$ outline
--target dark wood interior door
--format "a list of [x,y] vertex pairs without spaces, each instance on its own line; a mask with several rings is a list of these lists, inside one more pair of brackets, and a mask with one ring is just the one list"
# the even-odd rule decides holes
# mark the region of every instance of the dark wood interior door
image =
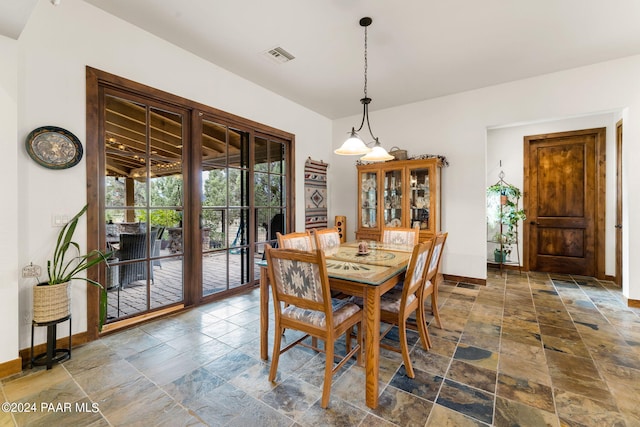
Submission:
[[623,123],[621,119],[616,125],[616,223],[615,227],[616,243],[616,273],[615,281],[617,285],[622,286],[622,152],[623,130]]
[[599,217],[604,218],[604,199],[599,193],[604,191],[604,165],[600,166],[600,160],[604,161],[604,150],[605,128],[525,137],[525,207],[528,221],[525,225],[525,256],[528,261],[528,268],[533,271],[555,272],[598,277],[600,270],[598,263],[600,257],[598,227],[600,222]]

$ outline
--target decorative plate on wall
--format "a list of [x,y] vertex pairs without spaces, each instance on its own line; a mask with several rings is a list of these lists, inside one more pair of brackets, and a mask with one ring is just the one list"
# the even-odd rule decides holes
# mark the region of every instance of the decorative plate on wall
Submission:
[[72,167],[79,163],[83,155],[83,148],[78,138],[70,132],[62,128],[53,126],[45,126],[34,129],[28,136],[26,142],[26,148],[31,158],[39,164],[50,169],[64,169]]

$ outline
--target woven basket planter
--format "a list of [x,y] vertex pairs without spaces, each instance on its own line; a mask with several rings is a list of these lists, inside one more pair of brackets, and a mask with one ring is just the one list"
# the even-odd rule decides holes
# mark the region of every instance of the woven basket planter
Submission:
[[33,291],[33,320],[38,323],[45,323],[60,319],[70,315],[71,287],[69,282],[52,285],[45,283],[34,286]]

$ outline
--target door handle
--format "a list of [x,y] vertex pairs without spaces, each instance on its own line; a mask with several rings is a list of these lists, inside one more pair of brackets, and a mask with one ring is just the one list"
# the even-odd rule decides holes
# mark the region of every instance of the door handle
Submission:
[[617,224],[616,223],[615,228],[620,229],[622,228],[622,224]]
[[536,225],[538,224],[534,221],[530,221],[530,225]]

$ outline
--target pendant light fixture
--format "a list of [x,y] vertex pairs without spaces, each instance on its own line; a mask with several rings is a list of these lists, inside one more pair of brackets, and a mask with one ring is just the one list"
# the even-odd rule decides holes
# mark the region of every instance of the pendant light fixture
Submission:
[[[367,56],[367,28],[372,22],[371,17],[365,17],[359,20],[360,26],[364,27],[365,32],[364,55],[364,96],[360,101],[363,105],[363,117],[360,127],[356,130],[352,126],[351,135],[343,144],[340,148],[333,152],[340,155],[359,155],[366,154],[360,160],[374,162],[394,159],[381,145],[377,137],[374,136],[370,125],[368,113],[368,106],[371,102],[371,98],[367,97],[367,71],[368,67]],[[369,132],[373,139],[370,143],[365,143],[358,134],[363,128],[366,121]],[[369,144],[374,144],[373,148],[369,148]]]

